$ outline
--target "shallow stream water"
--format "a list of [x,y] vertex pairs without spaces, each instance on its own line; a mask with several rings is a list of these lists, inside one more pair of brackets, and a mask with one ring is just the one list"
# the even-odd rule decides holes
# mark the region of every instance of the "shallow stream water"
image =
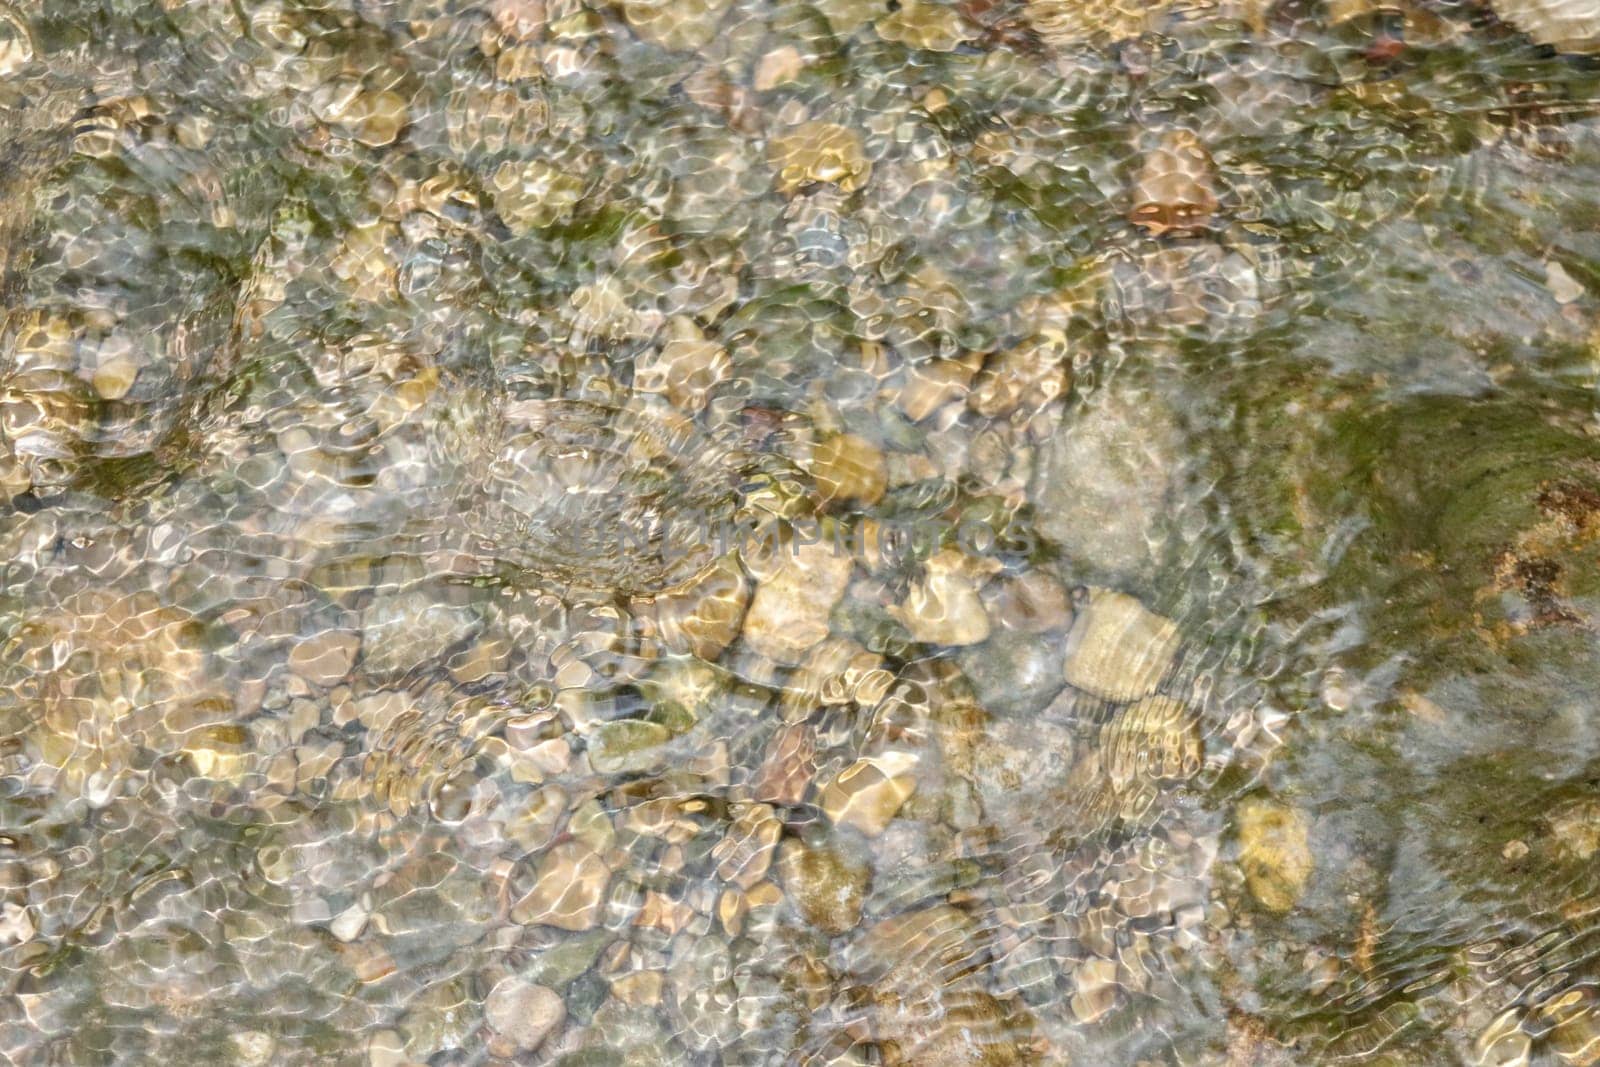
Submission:
[[1600,5],[1587,0],[820,0],[0,0],[0,1059],[16,1064],[423,1065],[1579,1065],[1600,1065],[1600,63]]

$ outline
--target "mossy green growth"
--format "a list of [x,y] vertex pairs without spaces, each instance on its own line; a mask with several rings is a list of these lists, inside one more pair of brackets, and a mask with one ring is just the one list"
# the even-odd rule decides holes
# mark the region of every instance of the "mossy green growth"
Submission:
[[1589,524],[1600,533],[1600,442],[1588,436],[1572,413],[1587,410],[1583,397],[1527,384],[1484,397],[1424,395],[1385,400],[1355,388],[1318,382],[1308,368],[1278,375],[1276,400],[1257,396],[1229,460],[1230,493],[1256,550],[1275,559],[1280,579],[1304,587],[1285,599],[1301,611],[1358,605],[1371,634],[1360,655],[1376,659],[1406,652],[1416,668],[1409,684],[1418,688],[1449,672],[1483,670],[1510,653],[1510,643],[1533,631],[1576,621],[1582,609],[1574,600],[1591,594],[1597,546],[1589,543]]

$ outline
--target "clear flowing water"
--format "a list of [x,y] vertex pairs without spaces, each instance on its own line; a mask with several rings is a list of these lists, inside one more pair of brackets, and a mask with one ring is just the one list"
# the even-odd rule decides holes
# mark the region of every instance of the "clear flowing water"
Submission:
[[617,0],[4,0],[0,28],[0,1052],[12,1064],[1324,1064],[1600,1064],[1600,656],[1600,422],[1600,65],[1600,9],[1584,0],[891,1]]

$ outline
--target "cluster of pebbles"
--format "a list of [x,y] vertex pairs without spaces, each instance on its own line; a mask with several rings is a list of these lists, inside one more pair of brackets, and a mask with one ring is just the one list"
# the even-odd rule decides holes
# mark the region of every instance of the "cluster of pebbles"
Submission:
[[[1284,718],[1250,683],[1238,588],[1197,593],[1162,546],[1192,543],[1176,421],[1130,366],[1142,352],[1265,328],[1295,303],[1290,217],[1309,195],[1333,249],[1385,206],[1316,185],[1391,135],[1382,122],[1345,147],[1308,135],[1295,179],[1276,189],[1248,153],[1295,130],[1361,77],[1312,78],[1275,5],[823,3],[776,11],[733,0],[82,3],[0,5],[0,110],[9,172],[0,182],[0,812],[0,1055],[17,1062],[293,1064],[1066,1064],[1111,1047],[1155,1063],[1178,1043],[1227,1051],[1255,1030],[1181,1033],[1195,989],[1236,995],[1213,971],[1235,916],[1291,914],[1315,876],[1309,815],[1253,786]],[[1593,1048],[1585,991],[1538,1008],[1564,1048]],[[687,517],[761,532],[728,545],[656,533]],[[1546,32],[1508,0],[1504,17],[1542,41],[1588,33],[1568,15]],[[1240,104],[1225,118],[1176,105],[1194,85]],[[897,552],[879,534],[894,523],[926,535]],[[970,521],[995,535],[981,547],[956,536]],[[1193,48],[1163,56],[1154,34]]]

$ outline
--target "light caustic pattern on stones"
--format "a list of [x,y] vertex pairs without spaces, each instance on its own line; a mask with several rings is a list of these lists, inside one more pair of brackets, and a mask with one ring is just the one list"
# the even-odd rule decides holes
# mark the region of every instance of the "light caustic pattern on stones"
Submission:
[[1593,122],[1600,13],[1583,0],[1487,3],[1274,2],[581,0],[0,0],[0,1059],[13,1063],[474,1064],[1597,1063],[1593,855],[1600,837],[1591,700],[1600,456],[1591,432],[1600,139]]

